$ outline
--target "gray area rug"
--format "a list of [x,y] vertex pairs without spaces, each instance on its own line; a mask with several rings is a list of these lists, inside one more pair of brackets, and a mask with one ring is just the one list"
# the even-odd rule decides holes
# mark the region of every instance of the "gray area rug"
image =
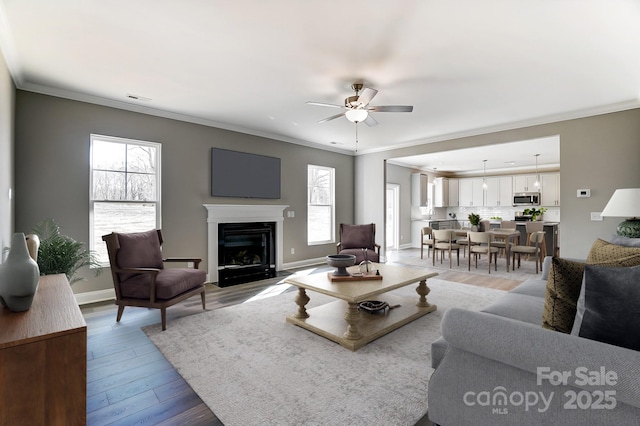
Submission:
[[[438,306],[438,310],[384,336],[353,352],[311,332],[285,322],[285,316],[296,311],[295,292],[271,296],[286,289],[289,285],[280,285],[270,291],[270,296],[243,304],[201,313],[172,321],[167,330],[162,332],[159,325],[146,327],[145,332],[169,361],[225,425],[413,425],[427,413],[427,384],[432,371],[430,367],[430,344],[440,336],[440,321],[445,310],[453,306],[477,310],[482,309],[504,292],[434,279],[430,279],[428,301]],[[306,307],[313,307],[336,299],[308,291],[311,300]],[[418,298],[413,285],[393,292],[406,297]]]

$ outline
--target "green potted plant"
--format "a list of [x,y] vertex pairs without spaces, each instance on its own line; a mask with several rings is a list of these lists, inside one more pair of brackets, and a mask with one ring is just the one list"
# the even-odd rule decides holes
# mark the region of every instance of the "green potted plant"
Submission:
[[544,207],[540,207],[539,209],[533,208],[528,208],[524,209],[523,214],[532,216],[532,221],[536,221],[538,217],[543,215],[548,209]]
[[481,220],[480,215],[472,213],[471,213],[468,216],[468,218],[473,228],[474,226],[476,230]]
[[84,247],[84,243],[79,242],[68,236],[64,235],[60,232],[60,228],[53,219],[46,219],[34,226],[33,231],[40,239],[40,245],[38,251],[38,257],[37,261],[41,275],[47,275],[63,273],[67,276],[70,284],[72,284],[83,279],[75,275],[78,269],[85,266],[91,266],[96,268],[95,271],[96,275],[102,272],[101,266],[97,259],[95,254]]

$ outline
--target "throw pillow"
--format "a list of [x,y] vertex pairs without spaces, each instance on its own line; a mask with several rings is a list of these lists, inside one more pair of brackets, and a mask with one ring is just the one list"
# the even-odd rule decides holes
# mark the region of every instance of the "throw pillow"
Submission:
[[578,335],[588,339],[636,350],[640,350],[640,312],[637,308],[640,304],[640,266],[619,268],[591,265],[586,265],[584,273],[584,285],[579,302],[577,321],[581,320],[580,324],[576,323],[573,334],[578,330]]
[[604,264],[613,263],[619,266],[631,266],[640,265],[640,247],[629,247],[610,243],[601,239],[597,239],[592,246],[588,255],[586,264]]
[[610,242],[613,244],[629,247],[640,247],[640,238],[631,238],[617,235],[613,235]]
[[571,332],[576,312],[577,301],[579,296],[582,283],[582,279],[585,263],[554,257],[551,259],[551,266],[547,282],[544,308],[542,322],[542,327],[564,333],[569,333]]

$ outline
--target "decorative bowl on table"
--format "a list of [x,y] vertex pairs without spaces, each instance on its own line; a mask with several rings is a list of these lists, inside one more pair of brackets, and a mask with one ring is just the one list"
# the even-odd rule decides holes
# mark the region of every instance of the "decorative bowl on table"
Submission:
[[334,276],[350,276],[349,272],[346,269],[347,267],[355,265],[356,260],[356,256],[348,254],[337,254],[335,255],[329,255],[326,257],[328,265],[337,268],[332,274]]

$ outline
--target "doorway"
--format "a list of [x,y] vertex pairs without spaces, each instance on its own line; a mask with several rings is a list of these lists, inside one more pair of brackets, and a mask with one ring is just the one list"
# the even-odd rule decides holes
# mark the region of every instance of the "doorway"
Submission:
[[400,185],[388,183],[386,185],[386,250],[395,250],[399,249],[399,222],[400,218],[399,214],[400,192]]

